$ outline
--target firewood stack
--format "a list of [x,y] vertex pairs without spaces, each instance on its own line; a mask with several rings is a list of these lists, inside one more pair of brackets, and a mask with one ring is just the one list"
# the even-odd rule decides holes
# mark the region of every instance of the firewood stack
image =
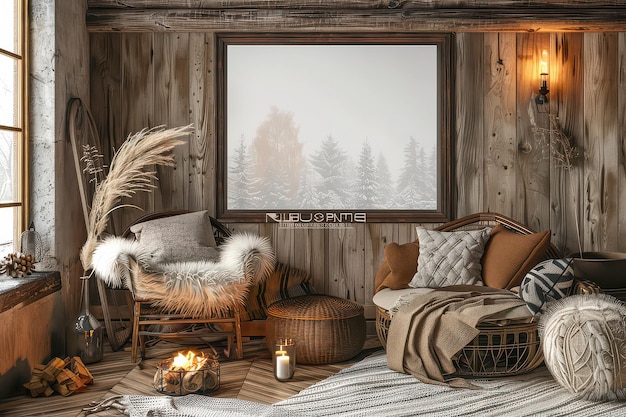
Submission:
[[45,364],[36,365],[33,370],[30,382],[23,385],[30,391],[32,397],[36,397],[42,395],[48,396],[52,395],[55,391],[64,396],[68,396],[76,392],[82,392],[86,390],[87,386],[93,382],[93,377],[79,357],[67,358],[63,360],[57,357]]

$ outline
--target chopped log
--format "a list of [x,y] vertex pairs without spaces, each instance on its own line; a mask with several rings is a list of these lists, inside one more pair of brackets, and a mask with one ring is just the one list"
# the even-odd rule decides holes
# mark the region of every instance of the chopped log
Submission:
[[62,369],[60,373],[57,376],[56,382],[53,386],[54,390],[58,392],[64,396],[68,396],[76,392],[82,392],[86,387],[86,385],[82,383],[81,379],[69,369]]
[[22,386],[30,391],[31,397],[36,397],[42,395],[48,396],[52,395],[55,391],[64,396],[68,396],[76,392],[82,392],[86,390],[88,385],[93,383],[93,377],[82,361],[79,357],[67,358],[63,360],[57,357],[53,359],[46,364],[35,365],[32,372],[30,381]]
[[85,385],[90,385],[93,381],[93,377],[92,375],[79,357],[73,357],[70,364],[71,370],[77,375],[78,375],[81,380]]

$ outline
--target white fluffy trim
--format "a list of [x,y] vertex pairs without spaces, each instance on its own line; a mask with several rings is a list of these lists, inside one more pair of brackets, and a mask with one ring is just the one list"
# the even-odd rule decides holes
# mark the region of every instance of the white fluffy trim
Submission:
[[227,313],[232,308],[244,305],[251,286],[261,282],[273,271],[275,263],[275,255],[268,239],[250,234],[237,234],[228,238],[221,247],[220,260],[216,262],[205,261],[169,263],[156,266],[151,270],[147,270],[145,261],[149,256],[138,243],[118,238],[104,240],[95,251],[93,265],[96,275],[109,284],[115,286],[124,285],[133,291],[136,297],[152,300],[152,304],[165,310],[196,317]]
[[92,258],[92,264],[91,266],[97,277],[101,279],[110,286],[116,288],[121,288],[125,287],[130,289],[129,273],[130,267],[129,260],[129,256],[134,258],[141,265],[146,266],[151,254],[138,241],[126,239],[121,237],[110,236],[106,238],[96,246]]

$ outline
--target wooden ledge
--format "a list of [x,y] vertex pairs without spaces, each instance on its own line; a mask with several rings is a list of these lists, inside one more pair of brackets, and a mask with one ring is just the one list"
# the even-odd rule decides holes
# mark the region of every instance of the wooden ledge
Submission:
[[18,278],[14,278],[4,275],[0,275],[0,313],[4,312],[16,306],[20,305],[24,306],[32,303],[40,299],[61,289],[61,279],[59,271],[46,271],[44,272],[37,272],[25,277]]

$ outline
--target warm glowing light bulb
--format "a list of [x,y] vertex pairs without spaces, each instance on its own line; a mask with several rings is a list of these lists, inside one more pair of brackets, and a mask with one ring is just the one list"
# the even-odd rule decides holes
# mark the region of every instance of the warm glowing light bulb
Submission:
[[549,59],[548,56],[548,52],[547,50],[543,50],[541,54],[541,60],[540,58],[539,66],[540,74],[548,74],[548,63]]

